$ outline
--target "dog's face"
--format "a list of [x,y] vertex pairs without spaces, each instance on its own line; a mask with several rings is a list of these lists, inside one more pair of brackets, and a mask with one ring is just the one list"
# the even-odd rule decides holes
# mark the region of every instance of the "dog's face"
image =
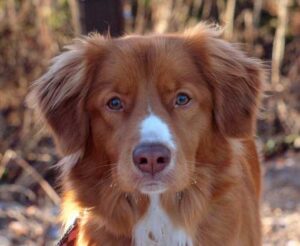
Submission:
[[[211,172],[221,171],[228,161],[226,142],[229,138],[243,138],[251,136],[254,130],[255,113],[261,78],[259,67],[255,61],[246,57],[234,47],[219,39],[213,31],[201,26],[193,31],[182,35],[168,35],[141,37],[133,36],[117,39],[105,39],[99,36],[93,36],[83,41],[78,41],[66,52],[57,57],[49,71],[36,83],[34,91],[36,99],[44,116],[52,129],[63,154],[68,155],[80,152],[81,161],[69,167],[64,167],[78,192],[81,202],[89,207],[100,201],[96,198],[101,193],[116,190],[120,193],[157,193],[182,191],[195,182],[205,181]],[[209,183],[203,185],[203,189],[209,189]],[[218,166],[221,161],[224,166]]]
[[205,81],[182,43],[174,38],[145,38],[134,37],[111,41],[110,51],[97,69],[87,100],[87,109],[90,121],[90,146],[95,149],[95,155],[105,152],[106,158],[94,163],[98,166],[104,161],[106,165],[111,164],[114,182],[118,184],[122,190],[129,192],[139,191],[144,193],[153,192],[161,192],[169,189],[177,191],[182,189],[191,182],[195,159],[200,139],[205,139],[212,119],[212,96]]

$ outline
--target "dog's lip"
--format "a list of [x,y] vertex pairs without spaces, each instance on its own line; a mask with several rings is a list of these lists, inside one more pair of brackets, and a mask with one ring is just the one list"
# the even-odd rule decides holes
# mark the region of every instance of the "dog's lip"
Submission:
[[139,184],[145,186],[159,185],[163,184],[165,185],[166,183],[163,178],[154,176],[152,176],[148,175],[150,176],[145,176],[140,178],[139,180]]
[[154,180],[146,180],[148,181],[144,181],[140,182],[139,189],[142,193],[161,193],[167,190],[167,184],[165,182]]
[[138,177],[137,178],[139,182],[139,183],[148,184],[167,183],[166,182],[166,174],[162,172],[163,173],[154,174],[154,175],[146,173],[139,173]]
[[141,185],[146,186],[152,186],[164,184],[163,182],[159,181],[152,180],[154,181],[149,181],[143,182],[143,184]]

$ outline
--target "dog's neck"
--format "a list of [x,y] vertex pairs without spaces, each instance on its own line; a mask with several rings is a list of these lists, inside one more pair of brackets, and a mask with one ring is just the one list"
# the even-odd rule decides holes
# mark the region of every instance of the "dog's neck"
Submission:
[[132,237],[136,246],[161,245],[181,245],[192,246],[193,244],[191,239],[187,233],[183,230],[175,226],[171,219],[164,210],[161,205],[160,198],[158,194],[150,195],[150,204],[147,213],[139,221],[134,228]]
[[[136,223],[133,227],[131,236],[127,238],[131,241],[131,245],[137,246],[172,245],[179,245],[192,246],[193,244],[192,238],[184,229],[179,227],[168,214],[168,213],[162,205],[161,198],[160,194],[152,194],[148,195],[149,199],[149,204],[146,212],[138,219]],[[74,231],[72,228],[82,227],[86,222],[91,221],[91,218],[96,219],[88,209],[83,209],[75,223],[70,226],[63,238],[63,242],[71,241],[69,239],[74,237]],[[175,199],[178,203],[182,198],[182,193],[175,193]],[[107,232],[106,224],[102,222],[96,225],[103,228],[103,230]],[[79,230],[76,235],[79,239],[82,237],[82,233],[85,234],[85,230]],[[117,238],[118,238],[118,235],[110,235]],[[76,224],[79,223],[79,226]],[[85,241],[86,239],[82,240]]]

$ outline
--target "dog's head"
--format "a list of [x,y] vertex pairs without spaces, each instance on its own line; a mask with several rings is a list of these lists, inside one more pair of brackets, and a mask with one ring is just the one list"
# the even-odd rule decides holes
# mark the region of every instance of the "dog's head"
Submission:
[[62,153],[67,156],[80,155],[80,160],[70,166],[62,167],[77,189],[80,202],[88,206],[96,206],[102,193],[116,190],[120,193],[148,193],[177,192],[185,189],[195,182],[201,182],[208,175],[209,169],[222,169],[229,162],[227,152],[230,152],[227,139],[251,137],[254,133],[257,105],[261,84],[261,71],[258,62],[247,57],[234,46],[220,39],[216,31],[201,25],[196,28],[183,34],[143,36],[129,36],[117,39],[111,39],[96,35],[75,42],[64,52],[54,59],[53,64],[45,75],[35,82],[31,97],[35,99],[42,114],[52,130]]

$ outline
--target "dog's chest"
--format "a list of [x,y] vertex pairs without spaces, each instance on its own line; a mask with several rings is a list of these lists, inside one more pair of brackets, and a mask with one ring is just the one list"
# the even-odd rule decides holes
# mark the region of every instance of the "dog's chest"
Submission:
[[182,230],[174,226],[168,216],[163,210],[160,205],[158,195],[152,195],[150,200],[151,202],[147,213],[142,220],[138,222],[134,229],[133,235],[134,241],[134,246],[191,246],[193,245],[192,241],[188,235]]

